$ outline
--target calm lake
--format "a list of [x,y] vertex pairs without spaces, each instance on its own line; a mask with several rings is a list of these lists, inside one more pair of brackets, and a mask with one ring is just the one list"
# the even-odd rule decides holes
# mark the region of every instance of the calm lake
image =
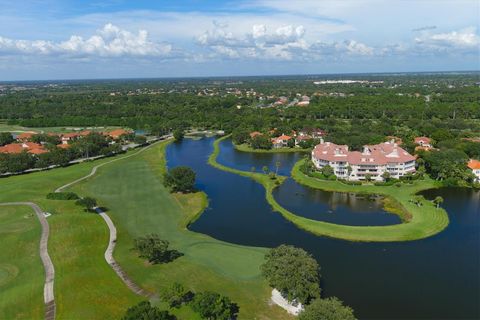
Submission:
[[[207,193],[210,201],[209,207],[190,228],[221,240],[244,245],[272,247],[285,243],[304,248],[317,259],[321,267],[323,297],[335,295],[354,308],[357,317],[364,319],[479,319],[480,314],[480,192],[467,189],[449,189],[431,190],[423,193],[429,200],[440,194],[445,200],[443,206],[450,216],[450,224],[446,230],[435,236],[423,240],[401,243],[356,243],[315,236],[299,229],[270,208],[264,197],[264,188],[250,179],[216,169],[207,164],[207,159],[213,149],[213,137],[199,140],[186,139],[180,143],[173,143],[167,149],[168,166],[188,165],[197,172],[197,187]],[[273,193],[277,201],[283,206],[297,214],[315,219],[353,225],[385,225],[399,223],[398,217],[383,211],[380,199],[365,199],[356,195],[320,191],[298,185],[289,179]],[[254,167],[260,173],[264,165],[274,172],[279,161],[279,174],[288,175],[292,166],[303,154],[260,154],[239,152],[234,149],[229,139],[222,142],[218,162],[228,166],[249,171]]]

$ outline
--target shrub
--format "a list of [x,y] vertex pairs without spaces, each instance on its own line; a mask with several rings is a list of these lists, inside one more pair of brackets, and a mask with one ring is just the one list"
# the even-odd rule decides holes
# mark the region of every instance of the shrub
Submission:
[[46,198],[50,200],[76,200],[80,198],[76,193],[70,192],[53,192],[55,193],[51,193],[47,194]]
[[85,211],[91,211],[97,206],[97,202],[96,199],[90,197],[87,197],[79,199],[74,203],[77,205],[81,206],[85,208]]

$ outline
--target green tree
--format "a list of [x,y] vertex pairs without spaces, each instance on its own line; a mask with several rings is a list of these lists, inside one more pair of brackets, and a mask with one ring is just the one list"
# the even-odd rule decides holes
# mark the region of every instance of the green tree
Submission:
[[349,164],[347,167],[348,176],[350,179],[351,172],[352,174],[353,169]]
[[173,132],[173,136],[176,142],[177,141],[182,141],[184,137],[184,131],[181,129],[175,129]]
[[326,178],[330,178],[329,177],[334,175],[334,171],[332,167],[329,165],[324,165],[326,166],[322,167],[321,172]]
[[202,319],[217,320],[228,320],[235,319],[237,314],[239,310],[238,306],[234,303],[227,297],[221,295],[217,293],[209,292],[205,292],[196,294],[191,305],[192,309],[200,315]]
[[175,283],[160,293],[160,298],[164,301],[169,304],[169,306],[173,308],[177,308],[181,306],[181,305],[189,300],[191,293],[187,290],[179,283],[175,282]]
[[262,274],[268,281],[270,285],[278,290],[290,301],[295,299],[302,303],[307,303],[311,300],[320,296],[320,289],[319,284],[320,278],[318,262],[312,256],[302,249],[286,245],[281,245],[268,251],[265,257],[265,262],[261,267]]
[[12,143],[14,140],[12,134],[8,132],[0,132],[0,146],[4,146],[4,145]]
[[80,206],[84,207],[86,211],[93,211],[93,209],[97,206],[97,202],[96,199],[90,197],[86,197],[84,198],[83,198],[76,200],[75,204]]
[[135,136],[133,140],[134,142],[135,143],[141,145],[145,144],[147,142],[147,138],[144,136],[139,135]]
[[433,203],[436,205],[437,209],[438,209],[440,205],[441,204],[445,201],[444,200],[441,196],[437,196],[433,201]]
[[254,149],[263,149],[267,150],[272,148],[272,143],[270,139],[267,135],[258,135],[251,139],[251,147]]
[[128,309],[125,314],[122,318],[122,320],[174,320],[177,318],[166,311],[161,310],[157,307],[151,305],[150,301],[142,301],[136,305],[129,308]]
[[159,235],[155,234],[150,234],[143,237],[139,237],[134,240],[134,249],[139,253],[139,257],[147,259],[152,263],[156,264],[159,263],[165,263],[170,262],[183,255],[183,254],[175,250],[169,250],[169,241],[160,239]]
[[193,192],[195,183],[196,175],[194,171],[189,167],[184,166],[180,166],[170,169],[164,176],[164,184],[171,189],[172,192],[180,192],[184,193]]
[[356,319],[351,308],[343,305],[342,301],[335,297],[324,299],[315,299],[311,304],[307,305],[304,311],[299,314],[299,320],[354,320]]
[[243,129],[237,129],[239,130],[234,130],[232,133],[232,141],[236,144],[243,144],[247,142],[250,138],[249,132],[247,130]]
[[391,176],[391,174],[387,171],[386,171],[382,174],[382,178],[386,181],[390,180]]
[[370,182],[372,179],[372,175],[368,173],[363,177],[365,177],[365,181]]

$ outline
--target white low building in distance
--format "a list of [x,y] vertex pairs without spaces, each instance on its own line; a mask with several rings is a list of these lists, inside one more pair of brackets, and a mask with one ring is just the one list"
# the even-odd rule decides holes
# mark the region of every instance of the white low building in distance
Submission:
[[335,175],[340,179],[352,180],[354,181],[365,180],[367,173],[373,181],[383,181],[385,172],[389,173],[391,178],[399,178],[409,173],[415,173],[415,157],[410,154],[392,141],[374,145],[365,145],[362,152],[356,151],[349,151],[347,145],[339,145],[329,142],[322,141],[312,150],[312,161],[316,168],[320,170],[327,165],[332,167]]

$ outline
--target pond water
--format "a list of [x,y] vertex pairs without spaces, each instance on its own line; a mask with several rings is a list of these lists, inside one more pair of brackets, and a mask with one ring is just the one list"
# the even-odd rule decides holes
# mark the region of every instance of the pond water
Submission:
[[[216,169],[207,164],[207,159],[213,149],[213,137],[199,140],[186,139],[182,142],[171,144],[167,149],[168,167],[183,165],[191,166],[197,172],[197,187],[207,193],[210,201],[209,207],[195,223],[190,226],[191,230],[204,233],[221,240],[244,245],[272,247],[285,243],[301,247],[310,252],[318,261],[321,267],[323,296],[337,296],[353,307],[357,316],[362,319],[480,319],[480,192],[466,189],[443,189],[424,192],[425,197],[430,198],[440,195],[445,199],[443,206],[449,214],[451,222],[448,228],[440,234],[423,240],[401,243],[357,243],[315,236],[299,229],[270,208],[264,197],[264,188],[250,179]],[[315,219],[355,225],[379,224],[393,224],[399,221],[397,217],[384,211],[379,201],[360,199],[354,195],[345,195],[314,190],[297,184],[289,179],[273,194],[280,204],[300,215]],[[258,172],[265,165],[276,171],[275,162],[280,161],[279,174],[288,175],[292,166],[302,155],[298,154],[257,154],[237,152],[228,140],[222,143],[218,161],[222,164],[244,170],[250,170],[253,165]]]

